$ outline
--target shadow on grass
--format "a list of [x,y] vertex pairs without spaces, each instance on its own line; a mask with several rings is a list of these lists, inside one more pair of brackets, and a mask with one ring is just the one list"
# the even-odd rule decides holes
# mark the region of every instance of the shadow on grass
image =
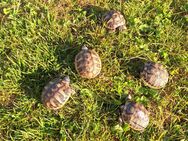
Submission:
[[53,41],[53,46],[56,46],[55,54],[53,54],[57,57],[57,61],[62,67],[62,69],[69,68],[75,72],[74,61],[76,54],[80,51],[82,46],[77,44],[77,42],[72,43],[71,39],[67,39],[63,41],[62,40],[54,42]]
[[86,5],[88,6],[84,6],[83,9],[84,10],[87,12],[86,15],[87,16],[94,20],[97,20],[98,23],[101,24],[103,16],[108,10],[98,6],[90,5]]
[[[78,45],[82,45],[86,43],[91,44],[89,43],[97,44],[101,41],[97,38],[95,37],[99,36],[99,33],[103,25],[102,17],[106,10],[104,8],[96,6],[90,5],[88,5],[81,7],[81,9],[74,9],[69,12],[70,15],[76,18],[71,22],[73,22],[71,25],[71,34],[76,38],[75,41]],[[100,27],[100,30],[99,29]]]
[[21,89],[25,92],[23,93],[30,98],[34,98],[39,102],[41,102],[41,94],[44,87],[48,82],[56,78],[62,78],[67,75],[74,79],[73,72],[75,72],[74,63],[74,58],[79,48],[75,48],[76,46],[77,45],[73,45],[69,40],[65,39],[64,41],[62,40],[58,40],[53,42],[49,42],[49,46],[53,46],[55,49],[54,53],[54,57],[57,58],[55,64],[58,64],[58,67],[57,67],[52,64],[48,64],[48,67],[46,68],[40,67],[36,70],[34,72],[28,73],[22,73],[22,79],[19,81]]
[[39,68],[39,69],[32,73],[24,74],[22,74],[22,79],[19,81],[21,89],[23,90],[26,95],[27,96],[31,98],[35,98],[39,103],[41,100],[41,94],[44,87],[48,82],[54,78],[59,77],[57,72],[52,70],[53,71],[48,71],[44,70],[41,68]]
[[144,64],[146,61],[145,59],[139,58],[132,58],[134,59],[130,59],[127,63],[122,63],[121,68],[122,69],[123,69],[129,73],[131,74],[129,75],[131,75],[138,79],[140,78],[140,72],[143,70]]

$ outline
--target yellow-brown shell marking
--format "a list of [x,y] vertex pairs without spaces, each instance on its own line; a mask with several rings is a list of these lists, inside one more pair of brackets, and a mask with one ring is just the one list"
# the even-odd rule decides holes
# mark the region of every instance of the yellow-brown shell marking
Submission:
[[44,89],[42,93],[42,102],[44,105],[46,107],[50,109],[56,110],[62,107],[67,101],[71,95],[72,94],[76,92],[69,86],[69,82],[68,82],[63,79],[64,80],[60,79],[56,79],[52,81],[47,84]]
[[101,69],[101,61],[99,56],[94,50],[90,50],[85,47],[76,55],[75,60],[75,67],[77,71],[80,75],[81,77],[86,78],[93,78],[95,77],[100,73]]
[[110,12],[109,10],[109,12],[105,14],[104,20],[106,21],[106,27],[111,30],[116,30],[114,29],[119,28],[119,30],[121,30],[126,29],[124,16],[118,11],[111,10]]
[[121,106],[121,115],[120,119],[124,122],[125,122],[129,123],[130,127],[134,129],[135,130],[142,131],[148,126],[149,122],[149,115],[147,111],[143,105],[141,104],[140,104],[133,102],[129,102],[125,104],[126,105]]
[[149,62],[145,63],[143,71],[141,73],[141,78],[145,85],[146,85],[152,88],[157,89],[164,87],[165,87],[166,83],[168,82],[168,78],[169,76],[167,70],[160,64],[152,62]]

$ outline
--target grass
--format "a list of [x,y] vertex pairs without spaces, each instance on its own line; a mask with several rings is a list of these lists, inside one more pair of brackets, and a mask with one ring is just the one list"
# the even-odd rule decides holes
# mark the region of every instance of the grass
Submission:
[[[106,0],[90,1],[89,6],[85,1],[61,0],[5,0],[0,2],[0,140],[4,141],[9,140],[20,140],[24,141],[33,140],[56,140],[67,141],[71,140],[94,141],[126,141],[147,140],[154,141],[158,140],[173,141],[177,140],[184,141],[188,140],[188,32],[188,3],[184,0],[134,0],[124,1]],[[41,92],[46,83],[56,77],[62,77],[69,74],[72,84],[77,92],[60,111],[56,112],[48,110],[42,105],[40,100]],[[150,113],[150,124],[142,134],[131,129],[127,124],[120,126],[118,122],[118,109],[120,105],[126,102],[125,100],[128,94],[132,95],[134,101],[144,104]],[[98,52],[101,58],[103,67],[101,73],[97,78],[89,80],[80,78],[74,67],[74,58],[84,44]],[[162,63],[167,68],[170,75],[169,81],[164,89],[156,90],[143,86],[139,78],[139,73],[141,66],[146,60],[149,60]],[[108,33],[105,28],[101,18],[104,13],[111,9],[121,10],[126,19],[127,31],[117,33]]]

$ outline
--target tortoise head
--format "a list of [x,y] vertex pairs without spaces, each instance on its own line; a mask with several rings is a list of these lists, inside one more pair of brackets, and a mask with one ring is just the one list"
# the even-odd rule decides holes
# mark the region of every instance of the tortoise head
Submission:
[[82,50],[88,50],[88,48],[84,45],[82,48]]
[[70,80],[69,76],[65,76],[63,79],[63,81],[69,84],[70,82]]

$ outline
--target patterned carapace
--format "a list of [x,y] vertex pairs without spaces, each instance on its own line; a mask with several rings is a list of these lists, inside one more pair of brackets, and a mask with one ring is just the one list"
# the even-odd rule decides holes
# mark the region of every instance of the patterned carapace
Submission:
[[135,130],[143,131],[148,125],[149,123],[149,117],[148,112],[143,105],[138,103],[132,102],[127,102],[126,104],[121,106],[120,111],[121,109],[121,114],[120,118],[123,123],[126,122]]
[[100,57],[99,56],[94,50],[90,50],[86,47],[84,46],[80,52],[76,55],[75,60],[75,67],[77,71],[80,75],[81,77],[86,78],[93,78],[95,77],[100,73],[102,64],[101,63]]
[[164,87],[168,81],[168,77],[169,77],[167,70],[160,64],[152,62],[148,62],[146,63],[145,63],[143,71],[141,73],[141,78],[146,85],[152,88],[157,89]]
[[41,100],[42,98],[42,104],[43,102],[44,106],[50,109],[56,110],[62,107],[67,101],[71,95],[72,94],[76,93],[75,92],[70,86],[70,81],[69,77],[65,77],[62,81],[62,79],[54,79],[54,80],[49,82],[44,88],[44,91],[43,89]]
[[113,32],[114,31],[117,29],[122,30],[126,29],[124,16],[118,11],[110,10],[112,11],[110,11],[104,15],[104,19],[106,22],[106,28]]

